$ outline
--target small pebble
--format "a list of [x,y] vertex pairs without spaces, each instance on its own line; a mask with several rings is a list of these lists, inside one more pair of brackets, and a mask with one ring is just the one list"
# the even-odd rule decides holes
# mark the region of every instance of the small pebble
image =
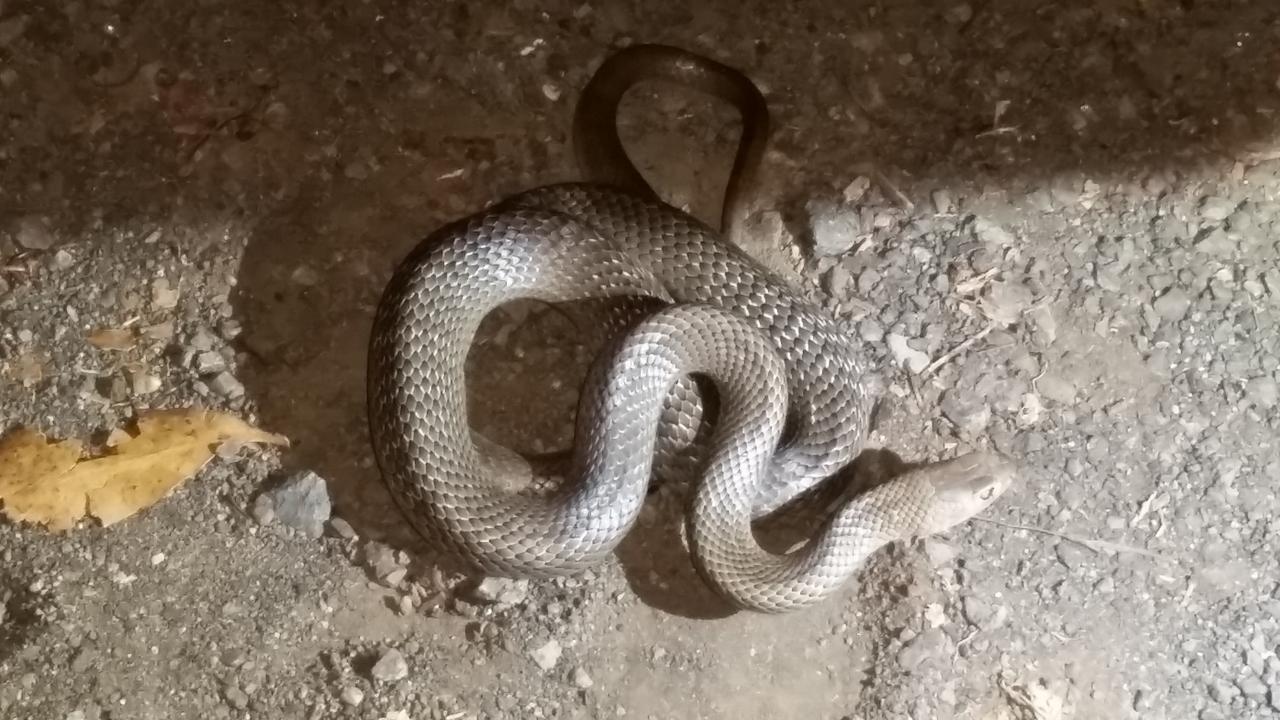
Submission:
[[523,579],[512,579],[496,577],[487,577],[478,584],[470,595],[470,599],[479,604],[516,605],[524,602],[528,596],[529,585],[528,581]]
[[1224,198],[1211,196],[1203,198],[1200,205],[1200,214],[1204,219],[1215,222],[1224,220],[1228,217],[1236,210],[1237,202]]
[[538,667],[545,672],[552,670],[558,662],[562,653],[562,648],[559,642],[555,639],[551,639],[541,646],[530,652],[530,656]]
[[586,671],[583,668],[579,667],[575,669],[573,676],[573,681],[576,686],[581,689],[589,689],[594,685],[594,681]]
[[235,685],[229,685],[224,692],[224,696],[228,703],[233,707],[241,710],[246,708],[249,702],[249,697],[242,689]]
[[26,249],[33,250],[46,250],[53,246],[55,239],[46,221],[38,216],[28,215],[17,220],[13,235],[17,244]]
[[950,656],[952,643],[942,628],[933,628],[922,633],[906,643],[897,655],[898,662],[906,671],[911,672],[917,670],[931,658]]
[[343,688],[340,693],[340,698],[343,703],[349,706],[355,707],[360,705],[363,701],[365,694],[361,688],[352,685],[348,685]]
[[862,232],[860,220],[857,213],[826,202],[813,202],[809,206],[811,237],[815,254],[819,256],[836,256],[844,254],[851,250]]
[[1090,551],[1073,542],[1062,540],[1055,547],[1055,553],[1060,562],[1069,568],[1076,568],[1085,563],[1086,557]]
[[[263,496],[269,496],[275,518],[285,526],[298,530],[312,538],[318,538],[323,535],[324,525],[331,515],[332,507],[327,485],[324,479],[310,470],[304,470],[289,477],[281,485],[266,492]],[[255,502],[255,518],[257,509],[257,502]]]
[[161,387],[162,383],[160,378],[154,374],[145,371],[129,372],[132,393],[137,396],[146,395],[158,391]]
[[865,318],[859,322],[858,328],[859,336],[865,341],[871,343],[877,343],[884,339],[884,329],[874,320],[869,318]]
[[1237,685],[1240,691],[1246,696],[1260,698],[1267,694],[1268,688],[1259,678],[1252,676],[1248,676],[1238,681]]
[[375,681],[390,683],[399,681],[407,677],[409,671],[407,663],[401,652],[393,648],[385,651],[371,669],[370,674]]
[[892,332],[885,337],[888,348],[899,366],[904,367],[913,374],[918,374],[928,367],[930,360],[928,355],[909,346],[907,337]]
[[262,525],[269,525],[274,522],[276,518],[273,499],[270,495],[264,493],[260,495],[255,499],[251,508],[251,514],[258,523]]
[[924,542],[924,551],[929,560],[930,564],[933,568],[939,568],[945,566],[957,557],[958,551],[955,546],[935,539],[926,539]]
[[1186,314],[1191,304],[1191,298],[1181,288],[1172,287],[1154,301],[1153,306],[1158,315],[1166,321],[1177,321],[1182,319]]
[[342,518],[334,516],[330,518],[328,525],[333,534],[341,538],[349,540],[356,539],[358,535],[354,528],[347,521]]
[[1012,246],[1016,244],[1016,239],[1014,235],[999,225],[984,218],[976,218],[973,224],[973,233],[976,238],[989,246],[999,248]]
[[935,212],[939,214],[948,214],[954,211],[954,203],[950,194],[946,189],[940,189],[931,192],[931,199]]
[[229,372],[223,371],[208,381],[208,387],[214,392],[227,398],[232,399],[243,397],[245,393],[244,385],[233,375]]
[[220,353],[212,351],[200,352],[195,358],[194,365],[196,372],[202,375],[209,375],[221,372],[226,369],[226,360]]
[[1280,391],[1275,380],[1268,377],[1256,377],[1245,382],[1245,394],[1249,401],[1259,408],[1268,409],[1275,407],[1280,399]]

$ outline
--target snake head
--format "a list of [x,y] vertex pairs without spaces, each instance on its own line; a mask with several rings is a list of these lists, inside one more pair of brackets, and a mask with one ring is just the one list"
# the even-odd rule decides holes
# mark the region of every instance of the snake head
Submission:
[[933,502],[919,528],[918,535],[922,536],[942,532],[972,518],[992,505],[1014,481],[1018,467],[1013,461],[997,453],[975,452],[946,461],[929,464],[912,470],[907,473],[927,482],[934,490]]

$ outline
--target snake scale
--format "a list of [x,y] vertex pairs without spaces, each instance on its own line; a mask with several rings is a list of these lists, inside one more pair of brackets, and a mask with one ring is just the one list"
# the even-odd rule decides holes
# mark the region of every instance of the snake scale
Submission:
[[[838,590],[870,554],[888,543],[944,530],[987,508],[1011,482],[1014,466],[999,454],[978,452],[908,471],[839,505],[801,548],[781,555],[765,551],[754,537],[753,521],[786,509],[847,466],[861,450],[870,410],[860,352],[834,319],[726,239],[740,232],[769,129],[766,103],[754,83],[732,68],[675,47],[637,44],[610,56],[587,84],[575,114],[574,141],[587,182],[558,184],[526,191],[429,234],[397,267],[379,303],[370,342],[368,393],[371,436],[380,470],[397,504],[419,532],[487,574],[511,577],[545,577],[581,571],[609,555],[636,521],[652,477],[679,466],[697,469],[685,523],[694,565],[709,585],[740,608],[780,613],[814,604]],[[529,467],[513,453],[472,431],[467,415],[465,362],[483,317],[506,302],[521,298],[555,302],[614,297],[619,306],[612,341],[593,365],[580,395],[574,442],[563,482],[550,490],[528,485]],[[616,132],[617,105],[628,88],[644,80],[675,81],[725,100],[741,111],[744,129],[726,193],[720,233],[661,201],[629,161]],[[713,388],[715,418],[704,412],[702,386]]]

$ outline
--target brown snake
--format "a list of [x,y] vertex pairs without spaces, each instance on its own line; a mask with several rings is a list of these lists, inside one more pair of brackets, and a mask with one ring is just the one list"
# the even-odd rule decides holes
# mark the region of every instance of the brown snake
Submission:
[[[753,521],[786,505],[847,466],[862,448],[869,407],[859,349],[830,315],[701,222],[661,202],[628,159],[616,132],[617,103],[630,86],[649,78],[679,82],[731,102],[743,115],[743,132],[724,204],[722,224],[730,239],[741,229],[769,131],[766,103],[751,80],[727,66],[675,48],[642,44],[619,52],[606,61],[585,89],[575,118],[574,139],[587,182],[537,188],[443,227],[424,240],[398,267],[380,302],[370,344],[368,396],[372,437],[380,469],[396,501],[420,532],[492,575],[541,577],[578,571],[607,557],[635,522],[652,475],[678,467],[695,467],[697,478],[686,521],[695,566],[711,586],[742,608],[778,612],[808,605],[834,593],[875,550],[890,542],[945,530],[988,507],[1014,479],[1014,465],[996,453],[976,453],[918,468],[845,501],[800,549],[781,555],[762,550],[753,533]],[[642,315],[619,312],[615,340],[595,364],[581,394],[572,457],[564,482],[551,491],[516,487],[529,472],[519,459],[472,432],[467,413],[465,359],[482,318],[505,302],[521,298],[558,302],[589,298],[656,299],[662,308]],[[694,377],[713,387],[719,410],[709,422]]]

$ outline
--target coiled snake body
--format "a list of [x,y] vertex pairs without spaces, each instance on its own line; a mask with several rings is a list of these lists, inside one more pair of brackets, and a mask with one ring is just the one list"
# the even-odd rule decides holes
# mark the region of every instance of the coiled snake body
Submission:
[[[862,448],[869,408],[858,350],[831,317],[701,222],[659,201],[623,152],[615,127],[616,104],[630,86],[643,79],[673,79],[731,101],[743,114],[743,133],[724,205],[722,228],[732,238],[746,217],[746,195],[764,150],[768,111],[753,83],[727,66],[674,48],[644,44],[622,51],[606,61],[588,85],[575,118],[575,145],[590,182],[537,188],[440,229],[421,243],[398,267],[379,305],[369,346],[369,416],[375,454],[392,495],[418,530],[489,574],[539,577],[579,571],[609,555],[637,518],[653,471],[679,466],[697,468],[698,480],[686,521],[696,568],[712,587],[741,607],[779,612],[812,604],[838,589],[867,556],[886,543],[946,529],[987,507],[1008,486],[1014,468],[997,454],[977,453],[914,470],[844,503],[805,547],[783,556],[763,551],[753,536],[752,521],[780,509],[848,464]],[[592,298],[655,299],[665,306],[637,319],[636,312],[619,312],[617,337],[594,366],[581,395],[571,462],[564,483],[551,492],[514,488],[523,470],[511,453],[472,433],[467,416],[465,362],[473,338],[485,314],[518,297],[558,302]],[[718,405],[714,422],[706,425],[695,377],[711,382]]]

